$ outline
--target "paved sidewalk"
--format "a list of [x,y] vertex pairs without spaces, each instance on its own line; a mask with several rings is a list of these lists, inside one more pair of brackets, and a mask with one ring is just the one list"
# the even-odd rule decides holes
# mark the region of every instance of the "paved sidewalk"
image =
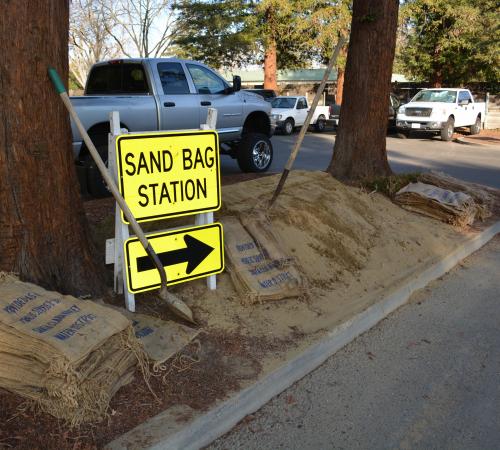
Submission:
[[473,136],[459,136],[457,139],[458,141],[473,145],[483,144],[486,145],[495,145],[500,151],[500,137],[492,136],[488,136],[477,135]]
[[499,447],[500,437],[500,235],[449,273],[414,296],[410,303],[340,351],[319,368],[285,391],[252,416],[248,417],[231,432],[211,445],[209,449],[407,449],[491,449]]

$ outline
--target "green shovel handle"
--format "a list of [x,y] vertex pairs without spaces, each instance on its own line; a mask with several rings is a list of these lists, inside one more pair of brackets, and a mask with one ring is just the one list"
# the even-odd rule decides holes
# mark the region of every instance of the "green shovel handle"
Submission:
[[55,68],[51,67],[48,70],[48,72],[49,76],[58,94],[61,94],[67,91]]

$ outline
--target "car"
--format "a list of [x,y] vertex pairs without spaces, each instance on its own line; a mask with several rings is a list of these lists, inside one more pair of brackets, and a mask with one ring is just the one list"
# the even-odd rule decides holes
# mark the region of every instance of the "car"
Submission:
[[[275,125],[271,118],[271,105],[259,96],[241,90],[241,79],[235,75],[232,87],[216,71],[199,62],[172,58],[139,58],[113,60],[97,63],[90,70],[83,96],[70,98],[84,126],[105,162],[108,158],[109,112],[116,111],[120,112],[121,127],[131,131],[183,130],[198,129],[206,120],[209,106],[218,110],[217,128],[221,152],[236,159],[241,170],[245,172],[263,172],[269,169],[273,158],[273,148],[270,140]],[[95,197],[109,195],[101,176],[74,123],[72,123],[73,149],[76,164],[83,190]]]
[[[390,93],[389,105],[388,118],[388,128],[394,128],[396,125],[396,117],[398,109],[400,105],[400,102],[398,98],[394,93]],[[333,104],[329,106],[329,119],[333,122],[334,126],[338,126],[340,117],[340,105]]]
[[[276,122],[276,128],[282,130],[285,134],[290,135],[296,127],[301,127],[304,123],[310,107],[307,98],[303,96],[278,96],[271,102],[272,110],[272,117]],[[317,106],[310,123],[314,127],[316,131],[321,132],[325,130],[326,126],[326,121],[329,114],[329,110],[328,106]]]
[[471,134],[479,134],[485,119],[485,102],[476,102],[468,89],[454,88],[434,88],[421,90],[407,104],[400,106],[397,116],[397,128],[403,134],[408,136],[412,130],[420,130],[440,135],[443,141],[451,141],[455,127],[469,127]]
[[260,96],[265,100],[269,102],[271,102],[277,95],[275,91],[270,89],[244,89],[244,91],[249,92],[256,94]]

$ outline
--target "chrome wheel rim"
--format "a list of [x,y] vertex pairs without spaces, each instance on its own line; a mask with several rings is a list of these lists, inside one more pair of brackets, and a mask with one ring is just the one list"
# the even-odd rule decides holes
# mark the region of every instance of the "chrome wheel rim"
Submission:
[[252,151],[252,155],[253,161],[256,167],[261,170],[266,168],[269,164],[271,159],[271,148],[268,142],[263,140],[259,140],[254,146]]
[[291,134],[293,130],[293,126],[292,126],[291,122],[286,122],[285,126],[287,134]]

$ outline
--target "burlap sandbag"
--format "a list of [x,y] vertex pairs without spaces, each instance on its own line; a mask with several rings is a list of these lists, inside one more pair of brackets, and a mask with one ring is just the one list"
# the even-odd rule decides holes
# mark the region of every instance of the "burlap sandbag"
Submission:
[[[254,239],[242,225],[239,219],[233,216],[223,217],[226,264],[236,289],[243,297],[251,302],[274,300],[300,296],[305,292],[302,278],[299,272],[290,261],[269,232],[260,232],[256,226],[252,228],[253,235],[258,237]],[[270,242],[272,243],[269,251],[263,246]],[[282,265],[285,260],[289,264]],[[274,259],[269,258],[272,253]]]
[[279,238],[274,231],[270,221],[264,213],[260,210],[254,210],[250,213],[242,214],[239,218],[242,225],[253,239],[259,250],[262,253],[270,260],[275,262],[280,267],[284,267],[292,263],[293,259],[284,253]]
[[433,185],[418,182],[409,184],[396,193],[395,202],[404,208],[460,227],[471,225],[474,221],[477,209],[474,199],[469,195],[462,192],[455,192],[440,188]]
[[73,425],[104,418],[112,395],[124,384],[131,380],[138,362],[147,374],[145,355],[129,321],[119,312],[94,303],[48,291],[30,283],[25,283],[10,275],[0,274],[0,386],[10,390],[35,401],[43,410],[68,421]]
[[110,306],[121,313],[130,320],[133,326],[136,338],[140,341],[148,357],[153,362],[155,369],[187,345],[199,334],[200,330],[191,328],[187,326],[171,321],[163,320],[159,318],[144,314],[137,313],[133,313],[122,308]]

